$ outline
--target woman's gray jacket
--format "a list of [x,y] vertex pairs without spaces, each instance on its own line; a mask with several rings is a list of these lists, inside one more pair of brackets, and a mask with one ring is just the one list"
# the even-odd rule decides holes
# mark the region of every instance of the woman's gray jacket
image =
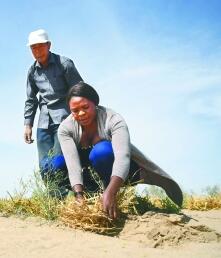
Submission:
[[[175,181],[165,172],[150,160],[140,151],[136,147],[130,143],[130,138],[127,125],[122,117],[117,113],[112,110],[99,105],[97,108],[97,113],[98,133],[100,138],[111,141],[115,157],[112,172],[112,176],[116,176],[120,177],[124,180],[126,179],[129,172],[130,163],[130,159],[134,160],[140,168],[140,172],[141,180],[145,183],[162,187],[173,201],[180,206],[182,205],[183,197],[181,189]],[[58,136],[67,166],[70,180],[72,186],[79,184],[83,184],[82,169],[78,152],[82,133],[82,129],[78,122],[74,119],[72,115],[69,115],[60,125],[58,131]]]

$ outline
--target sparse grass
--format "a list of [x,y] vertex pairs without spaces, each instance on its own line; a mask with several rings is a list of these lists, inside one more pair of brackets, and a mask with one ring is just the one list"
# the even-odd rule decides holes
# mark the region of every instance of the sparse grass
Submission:
[[[57,187],[55,183],[50,183],[48,182],[45,186],[40,177],[40,172],[34,172],[34,178],[24,183],[21,179],[20,184],[20,191],[15,191],[13,195],[9,193],[9,199],[0,199],[0,212],[6,215],[10,215],[15,214],[13,215],[34,216],[39,216],[46,219],[51,220],[55,220],[58,216],[58,208],[59,198],[51,198],[50,192],[57,192]],[[31,196],[30,195],[30,190],[32,191]]]
[[219,196],[212,196],[214,197],[208,196],[201,196],[197,197],[193,196],[188,196],[185,198],[183,207],[186,209],[193,210],[199,210],[204,211],[214,209],[221,209],[221,195]]
[[[0,213],[8,216],[13,214],[25,216],[38,216],[48,220],[54,220],[59,221],[70,227],[82,229],[104,234],[116,234],[123,226],[125,220],[128,215],[141,215],[150,210],[171,213],[179,213],[180,209],[167,197],[161,189],[154,187],[144,194],[137,196],[134,186],[127,186],[122,188],[117,197],[119,216],[118,220],[111,220],[102,210],[101,197],[101,193],[91,195],[87,194],[85,198],[85,202],[82,205],[75,201],[75,197],[71,194],[65,199],[60,198],[56,183],[51,183],[44,184],[41,179],[39,173],[35,173],[34,180],[31,180],[27,183],[21,182],[21,187],[20,191],[13,194],[9,194],[9,198],[5,199],[0,199]],[[202,197],[195,197],[191,195],[185,195],[183,208],[190,209],[200,210],[217,209],[221,208],[221,193],[217,187],[210,191],[213,188],[209,188],[210,192],[206,195]],[[32,191],[31,196],[29,192],[30,188]],[[51,193],[54,193],[53,197],[51,197]]]
[[202,211],[214,209],[221,209],[221,188],[217,185],[216,185],[212,187],[207,187],[207,188],[203,190],[204,194],[200,196],[194,195],[185,194],[184,198],[184,202],[183,207],[187,209],[194,210],[200,210]]

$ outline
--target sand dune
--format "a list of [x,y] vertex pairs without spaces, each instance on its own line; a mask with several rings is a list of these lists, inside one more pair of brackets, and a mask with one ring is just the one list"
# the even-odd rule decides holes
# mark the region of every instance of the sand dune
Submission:
[[124,228],[117,237],[110,237],[82,231],[66,228],[54,223],[49,223],[43,220],[35,218],[22,219],[14,217],[0,217],[0,257],[11,258],[35,258],[39,257],[43,258],[72,257],[84,258],[101,257],[109,258],[118,257],[130,257],[137,258],[142,257],[187,258],[216,258],[221,257],[221,210],[215,210],[204,212],[184,210],[182,215],[171,215],[152,212],[148,212],[139,217],[132,216],[125,224]]

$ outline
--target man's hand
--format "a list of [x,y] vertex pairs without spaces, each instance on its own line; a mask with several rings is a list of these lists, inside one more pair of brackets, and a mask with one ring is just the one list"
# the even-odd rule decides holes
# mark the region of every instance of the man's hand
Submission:
[[24,138],[25,142],[29,144],[33,143],[34,140],[32,138],[32,126],[28,125],[26,125],[25,128],[24,134]]
[[123,180],[121,178],[116,176],[112,176],[111,179],[111,180],[106,190],[104,191],[102,199],[103,209],[107,214],[110,218],[115,219],[117,218],[117,205],[116,196],[119,190],[121,185],[123,184]]

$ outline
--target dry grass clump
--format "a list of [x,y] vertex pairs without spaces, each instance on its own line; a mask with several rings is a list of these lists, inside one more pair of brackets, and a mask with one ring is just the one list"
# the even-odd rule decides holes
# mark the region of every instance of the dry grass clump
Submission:
[[0,202],[0,211],[3,211],[1,212],[7,215],[14,214],[20,215],[18,214],[24,214],[35,215],[40,213],[40,209],[39,205],[34,204],[32,200],[28,199],[12,198],[14,199],[1,199]]
[[183,207],[184,208],[192,210],[199,210],[204,211],[214,209],[221,209],[221,188],[219,185],[215,185],[213,186],[209,186],[207,187],[203,190],[204,194],[205,195],[198,196],[194,194],[190,195],[189,194],[185,194],[184,202]]
[[185,198],[183,207],[186,209],[193,210],[199,210],[204,211],[214,209],[221,209],[221,195],[216,195],[218,196],[198,196],[200,197],[192,196],[188,196]]
[[118,206],[119,220],[114,220],[110,219],[104,212],[102,208],[101,194],[95,194],[92,196],[85,197],[84,202],[82,203],[77,202],[74,197],[69,197],[65,202],[61,203],[60,207],[59,218],[64,224],[72,228],[76,228],[90,231],[98,233],[112,235],[116,233],[120,230],[122,226],[120,221],[123,216],[123,214],[136,213],[135,203],[135,191],[133,187],[124,187],[117,197]]
[[117,198],[118,208],[121,213],[126,214],[139,214],[139,210],[138,212],[137,207],[139,205],[139,201],[138,197],[135,192],[135,188],[133,186],[129,186],[129,185],[125,187],[121,189],[122,190],[118,193]]
[[105,234],[112,234],[116,230],[116,226],[113,220],[108,217],[102,210],[102,206],[99,194],[93,197],[89,198],[85,198],[84,202],[82,203],[77,202],[74,197],[68,199],[64,202],[60,204],[59,211],[59,219],[66,225],[72,228],[76,228],[90,231]]
[[[55,220],[58,216],[58,206],[59,202],[60,202],[58,198],[52,198],[50,192],[55,192],[55,188],[54,185],[50,185],[45,186],[40,178],[40,176],[37,171],[34,175],[34,178],[25,182],[21,180],[20,183],[20,188],[18,192],[17,190],[12,194],[8,193],[9,197],[8,199],[4,198],[5,199],[0,199],[0,212],[6,215],[12,215],[33,216],[38,216],[50,220]],[[31,195],[30,193],[31,190]]]
[[33,197],[29,198],[25,198],[15,197],[14,198],[6,199],[0,199],[0,212],[5,215],[10,216],[8,215],[13,215],[34,216],[38,216],[46,219],[53,220],[57,218],[58,216],[58,203],[59,201],[53,198],[48,198],[46,199]]
[[177,214],[181,211],[181,207],[178,206],[174,203],[167,197],[162,198],[156,197],[152,196],[154,197],[150,197],[150,203],[151,203],[153,208],[151,209],[160,210],[162,212],[169,213],[173,213]]

